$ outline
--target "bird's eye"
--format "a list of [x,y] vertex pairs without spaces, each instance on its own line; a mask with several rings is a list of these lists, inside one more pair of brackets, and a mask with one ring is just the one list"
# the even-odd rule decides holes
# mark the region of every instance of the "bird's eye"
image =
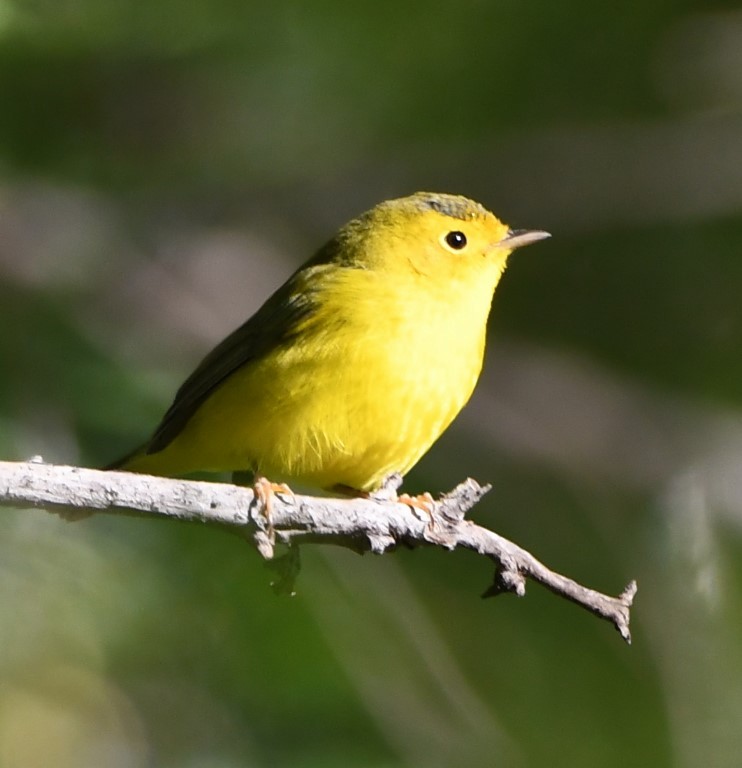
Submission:
[[454,250],[462,250],[467,244],[467,239],[464,233],[460,231],[451,231],[445,235],[444,240],[447,246]]

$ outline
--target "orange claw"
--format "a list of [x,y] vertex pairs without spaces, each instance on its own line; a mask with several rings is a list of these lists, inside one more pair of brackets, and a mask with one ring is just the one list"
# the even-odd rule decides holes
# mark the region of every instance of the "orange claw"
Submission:
[[425,534],[425,539],[438,543],[450,543],[448,539],[439,535],[440,526],[435,517],[435,501],[433,496],[428,492],[415,496],[411,496],[405,493],[400,495],[396,500],[406,505],[414,512],[418,510],[422,511],[428,518]]
[[256,499],[260,505],[260,510],[265,517],[268,525],[268,532],[271,537],[273,533],[272,516],[272,508],[274,496],[278,493],[294,495],[293,491],[285,483],[273,483],[264,477],[255,475],[253,486]]
[[414,496],[404,493],[398,496],[397,501],[398,501],[408,506],[413,510],[418,509],[426,513],[431,519],[431,523],[434,510],[434,500],[432,496],[428,491],[424,493],[416,496]]

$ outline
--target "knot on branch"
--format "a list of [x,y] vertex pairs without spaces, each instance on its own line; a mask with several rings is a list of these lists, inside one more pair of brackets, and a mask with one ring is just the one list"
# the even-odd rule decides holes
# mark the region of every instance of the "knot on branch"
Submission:
[[488,598],[497,596],[504,593],[511,593],[515,594],[519,597],[523,597],[526,592],[526,576],[517,567],[515,563],[503,560],[496,564],[493,582],[491,586],[482,594],[482,598]]
[[468,478],[452,490],[441,497],[436,504],[436,511],[441,517],[450,522],[457,523],[463,521],[466,513],[478,503],[493,487],[489,484],[481,485],[472,478]]

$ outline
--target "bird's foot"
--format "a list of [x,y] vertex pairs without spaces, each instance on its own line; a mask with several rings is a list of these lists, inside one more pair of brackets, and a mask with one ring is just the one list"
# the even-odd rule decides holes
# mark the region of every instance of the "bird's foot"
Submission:
[[276,494],[286,494],[292,496],[294,495],[293,491],[285,483],[274,483],[262,476],[256,475],[253,482],[253,487],[256,501],[259,506],[259,511],[265,518],[267,526],[267,535],[272,544],[275,540],[275,533],[273,525],[272,512],[273,502]]
[[432,496],[428,491],[415,496],[404,493],[397,497],[397,501],[406,505],[413,511],[418,510],[422,511],[430,518],[431,524],[434,524],[433,518],[433,514],[435,507],[435,502]]
[[443,509],[436,510],[436,502],[430,493],[426,492],[416,496],[405,494],[400,495],[397,500],[406,505],[422,519],[427,521],[424,532],[424,538],[431,543],[451,548],[456,545],[456,538],[447,525],[447,521],[441,514]]
[[435,510],[435,501],[429,491],[415,496],[404,493],[398,496],[397,501],[406,505],[414,512],[422,512],[422,516],[418,513],[418,517],[427,518],[427,523],[425,533],[425,538],[432,541],[436,541],[438,537],[439,527],[434,514]]

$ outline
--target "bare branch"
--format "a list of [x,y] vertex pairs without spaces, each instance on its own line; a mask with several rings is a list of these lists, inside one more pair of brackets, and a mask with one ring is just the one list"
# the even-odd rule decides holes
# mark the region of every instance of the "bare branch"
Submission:
[[[396,500],[391,490],[389,499],[341,499],[277,494],[272,504],[270,526],[251,489],[228,484],[191,481],[45,464],[36,459],[22,463],[0,462],[0,506],[44,509],[74,520],[98,512],[166,517],[232,527],[251,538],[265,559],[273,558],[275,539],[287,545],[302,541],[340,544],[360,552],[369,551],[380,554],[401,544],[408,546],[435,545],[451,550],[464,547],[487,557],[495,563],[495,578],[484,597],[510,592],[523,597],[528,577],[613,624],[627,643],[631,641],[629,628],[630,610],[637,584],[632,581],[620,596],[613,597],[591,590],[547,568],[527,551],[491,531],[463,518],[489,489],[469,479],[435,502],[433,513],[419,512]],[[298,565],[296,558],[291,559],[293,571]]]

